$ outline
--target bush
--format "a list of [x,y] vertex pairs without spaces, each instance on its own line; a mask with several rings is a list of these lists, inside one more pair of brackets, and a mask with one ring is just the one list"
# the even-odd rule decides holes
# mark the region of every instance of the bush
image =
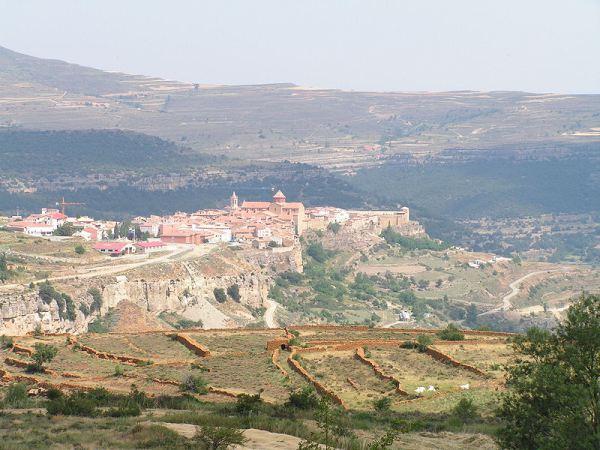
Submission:
[[0,337],[0,348],[5,349],[9,349],[13,347],[14,341],[12,337],[3,335],[1,336]]
[[313,409],[317,407],[319,403],[319,400],[313,388],[307,386],[301,389],[291,392],[288,399],[287,404],[288,405],[296,408],[305,410],[309,409]]
[[124,375],[124,368],[119,364],[117,364],[114,369],[114,374],[112,374],[116,377],[120,377]]
[[2,407],[17,408],[24,408],[29,406],[30,401],[27,394],[27,385],[23,383],[13,383],[9,385],[3,400],[2,403]]
[[97,288],[95,287],[91,287],[93,288],[88,289],[88,293],[92,298],[92,302],[90,306],[90,312],[99,311],[101,308],[103,302],[102,295],[101,291]]
[[227,295],[237,302],[240,302],[241,296],[239,290],[239,285],[237,284],[233,284],[227,288]]
[[464,340],[465,337],[463,332],[454,325],[455,324],[449,323],[445,329],[438,331],[437,335],[440,339],[450,341],[457,341]]
[[55,400],[63,396],[63,394],[61,390],[54,387],[50,387],[47,392],[46,395],[49,400]]
[[236,405],[236,410],[239,414],[244,415],[249,415],[253,413],[258,413],[262,407],[263,401],[261,398],[261,391],[257,394],[242,394],[238,395]]
[[318,263],[323,263],[333,256],[332,252],[324,249],[321,243],[311,243],[307,248],[306,253]]
[[453,409],[453,415],[464,423],[465,423],[474,419],[478,416],[477,412],[477,408],[474,403],[472,399],[467,397],[463,397],[456,405]]
[[340,224],[336,222],[332,222],[328,224],[327,229],[335,234],[337,234],[341,228],[341,224]]
[[382,398],[375,400],[373,404],[374,405],[374,409],[378,412],[385,412],[389,411],[391,406],[392,400],[390,397],[382,397]]
[[117,408],[111,408],[105,412],[105,416],[110,417],[135,417],[141,415],[141,409],[140,405],[132,401],[118,406]]
[[231,428],[207,426],[203,426],[196,435],[194,439],[200,443],[202,447],[208,450],[225,450],[235,445],[240,446],[247,442],[242,430]]
[[200,394],[204,394],[208,393],[208,384],[206,380],[200,376],[196,375],[188,374],[183,380],[180,389],[185,392],[191,392]]
[[88,316],[90,313],[90,309],[85,303],[81,303],[79,306],[79,310],[81,311],[84,316]]
[[136,448],[186,448],[185,445],[186,439],[181,436],[176,432],[162,425],[151,425],[147,426],[137,425],[131,429],[131,435],[136,444]]
[[222,288],[214,288],[213,293],[215,298],[217,302],[222,303],[226,302],[227,298],[227,296],[224,289]]
[[35,350],[32,356],[34,362],[28,366],[28,371],[33,373],[38,372],[43,372],[44,369],[43,364],[52,361],[58,352],[58,348],[54,346],[47,344],[40,343],[36,343],[34,347]]
[[75,253],[79,255],[83,255],[86,251],[85,247],[83,245],[79,244],[74,247],[74,249]]
[[84,394],[76,392],[68,396],[62,396],[48,402],[46,408],[49,415],[66,415],[75,416],[94,417],[98,415],[98,412],[95,401]]
[[417,347],[418,351],[422,353],[426,351],[429,346],[433,343],[433,340],[431,336],[425,334],[417,335],[416,349]]

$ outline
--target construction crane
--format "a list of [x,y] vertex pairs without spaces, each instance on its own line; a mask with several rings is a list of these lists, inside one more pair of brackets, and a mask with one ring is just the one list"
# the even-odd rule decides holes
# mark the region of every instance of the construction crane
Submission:
[[64,197],[61,198],[63,199],[59,202],[57,202],[57,205],[60,205],[62,214],[65,215],[65,207],[68,206],[81,205],[85,205],[85,203],[77,202],[66,202]]

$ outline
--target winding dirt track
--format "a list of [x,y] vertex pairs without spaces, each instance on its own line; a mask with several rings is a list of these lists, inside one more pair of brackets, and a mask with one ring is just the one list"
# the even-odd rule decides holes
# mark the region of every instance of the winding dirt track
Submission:
[[546,273],[561,272],[567,272],[572,269],[569,267],[562,267],[557,269],[545,270],[534,271],[523,276],[509,284],[510,292],[502,298],[502,305],[498,307],[488,311],[479,314],[479,316],[482,316],[497,312],[510,310],[513,306],[511,300],[521,292],[521,288],[520,286],[522,282],[534,276]]

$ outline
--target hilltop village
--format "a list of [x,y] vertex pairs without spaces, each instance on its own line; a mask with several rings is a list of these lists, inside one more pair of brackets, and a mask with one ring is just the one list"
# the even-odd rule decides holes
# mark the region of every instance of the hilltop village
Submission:
[[225,243],[259,249],[274,249],[294,246],[300,236],[308,230],[322,230],[333,224],[341,224],[353,231],[393,228],[405,236],[420,236],[426,233],[418,222],[410,220],[409,208],[404,207],[397,211],[360,211],[346,210],[330,206],[307,208],[300,202],[290,202],[281,191],[277,191],[270,201],[240,201],[234,191],[230,197],[229,206],[224,209],[201,210],[191,213],[178,212],[172,215],[162,216],[134,217],[124,230],[120,223],[113,221],[95,220],[89,217],[68,217],[63,210],[43,208],[40,214],[32,214],[26,217],[12,216],[5,229],[33,236],[78,236],[93,243],[94,250],[111,256],[158,251],[172,244],[195,245]]

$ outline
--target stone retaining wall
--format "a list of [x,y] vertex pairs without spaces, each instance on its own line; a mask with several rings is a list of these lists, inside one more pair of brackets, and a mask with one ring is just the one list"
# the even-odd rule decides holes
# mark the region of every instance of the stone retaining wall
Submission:
[[317,392],[322,395],[329,397],[333,402],[339,405],[346,410],[348,409],[344,401],[335,393],[323,385],[310,374],[299,362],[294,359],[294,355],[297,354],[295,347],[287,360],[289,365],[298,373],[314,386]]
[[278,347],[273,350],[271,360],[272,358],[272,363],[277,367],[280,372],[284,377],[288,377],[289,375],[287,371],[279,364],[278,359],[280,355],[281,351],[279,347]]
[[73,345],[77,345],[79,349],[91,355],[100,359],[119,361],[120,362],[131,365],[142,365],[152,363],[154,362],[152,360],[123,355],[119,355],[106,352],[102,352],[95,349],[86,345],[79,343],[74,336],[67,336],[68,343]]
[[178,333],[173,335],[175,340],[176,340],[182,344],[190,350],[197,355],[201,357],[209,357],[210,353],[209,349],[203,345],[197,342],[186,334]]
[[429,355],[434,359],[443,363],[449,364],[455,367],[461,368],[481,376],[487,377],[487,374],[481,370],[475,367],[461,362],[442,352],[431,347],[427,347],[425,352]]
[[23,354],[30,356],[33,354],[34,350],[31,348],[15,343],[14,343],[12,347],[12,352],[16,353]]
[[363,347],[356,348],[355,354],[356,358],[361,362],[371,367],[377,376],[381,379],[385,381],[389,381],[395,384],[396,388],[396,392],[402,395],[408,396],[409,394],[404,390],[400,387],[401,383],[398,379],[391,375],[385,374],[382,370],[378,364],[366,357],[365,352]]

